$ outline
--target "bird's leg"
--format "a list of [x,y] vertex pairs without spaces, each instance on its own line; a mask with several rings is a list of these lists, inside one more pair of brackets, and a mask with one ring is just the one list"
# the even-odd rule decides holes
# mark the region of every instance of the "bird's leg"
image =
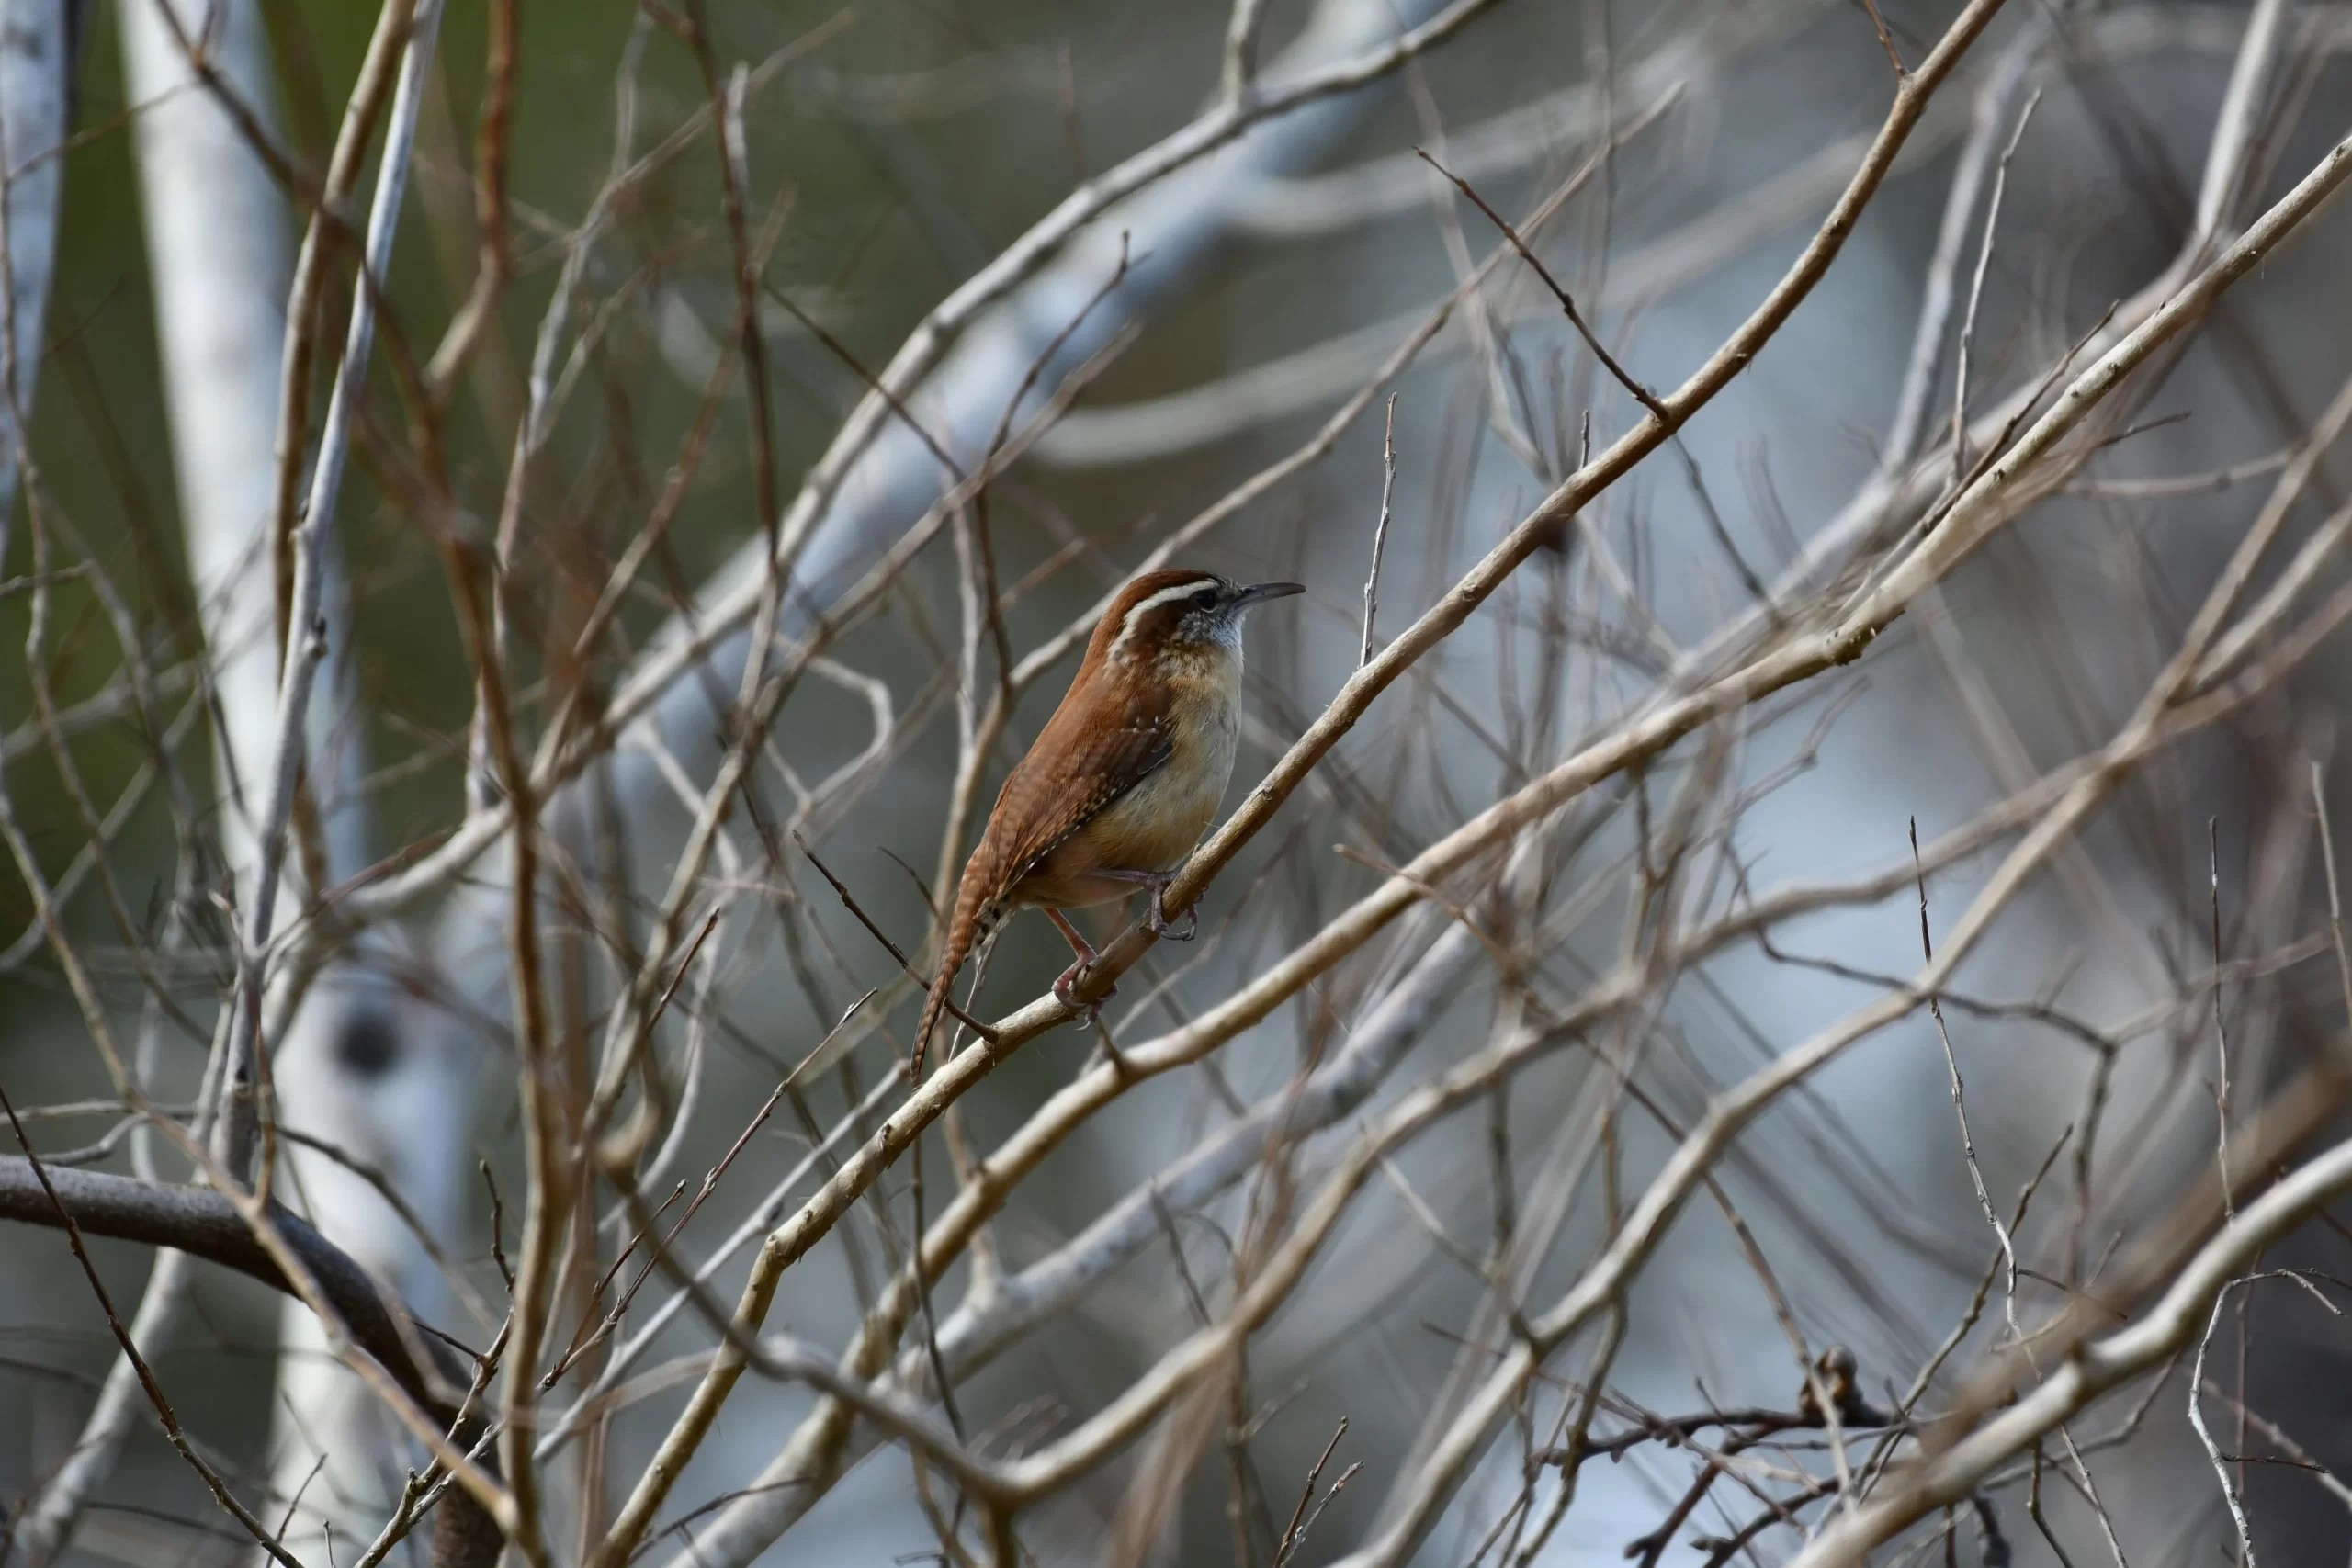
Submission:
[[1099,1001],[1115,994],[1115,985],[1106,987],[1096,1002],[1084,1002],[1075,995],[1074,987],[1098,957],[1096,951],[1058,909],[1046,906],[1045,911],[1072,947],[1077,955],[1076,959],[1054,982],[1052,991],[1057,999],[1079,1011],[1081,1022],[1091,1022],[1099,1010]]
[[1180,931],[1167,917],[1162,900],[1165,890],[1175,879],[1177,874],[1171,871],[1148,872],[1097,868],[1091,874],[1113,880],[1134,883],[1149,888],[1149,899],[1145,919],[1145,927],[1158,938],[1190,942],[1197,933],[1197,912],[1189,907],[1184,912],[1184,923]]

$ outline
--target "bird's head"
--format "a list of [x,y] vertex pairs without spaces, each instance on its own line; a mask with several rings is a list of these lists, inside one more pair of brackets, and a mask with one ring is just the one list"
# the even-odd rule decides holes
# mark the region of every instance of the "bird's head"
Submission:
[[1139,574],[1120,591],[1100,622],[1093,640],[1107,662],[1118,662],[1153,652],[1196,652],[1239,649],[1243,615],[1256,604],[1305,592],[1301,583],[1279,581],[1239,585],[1213,573],[1191,569],[1170,569]]

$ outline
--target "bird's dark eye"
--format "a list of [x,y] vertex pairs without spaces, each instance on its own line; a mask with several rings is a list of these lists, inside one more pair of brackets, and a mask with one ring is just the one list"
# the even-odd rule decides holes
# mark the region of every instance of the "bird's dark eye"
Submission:
[[1218,594],[1214,588],[1201,590],[1191,596],[1193,604],[1202,610],[1213,610],[1218,602]]

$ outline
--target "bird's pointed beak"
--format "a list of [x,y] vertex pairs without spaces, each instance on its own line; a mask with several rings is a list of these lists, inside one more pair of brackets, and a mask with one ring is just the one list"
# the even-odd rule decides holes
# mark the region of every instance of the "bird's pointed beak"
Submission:
[[1295,582],[1274,581],[1250,585],[1240,590],[1235,597],[1232,607],[1238,611],[1265,601],[1304,593],[1304,585]]

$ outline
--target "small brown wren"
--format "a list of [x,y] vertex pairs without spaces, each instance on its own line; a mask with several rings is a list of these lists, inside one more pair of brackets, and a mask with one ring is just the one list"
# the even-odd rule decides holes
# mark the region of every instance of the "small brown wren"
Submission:
[[1190,941],[1195,920],[1175,929],[1166,918],[1160,895],[1216,817],[1235,761],[1243,669],[1241,622],[1250,605],[1305,591],[1291,581],[1239,586],[1204,570],[1163,570],[1140,574],[1123,587],[1099,622],[1069,691],[1028,752],[1012,769],[958,885],[941,958],[916,1033],[912,1069],[919,1077],[929,1038],[948,998],[950,985],[985,929],[1020,905],[1043,907],[1078,955],[1053,986],[1058,998],[1076,1006],[1072,987],[1098,954],[1061,911],[1118,900],[1141,887],[1150,894],[1145,921],[1156,934]]

